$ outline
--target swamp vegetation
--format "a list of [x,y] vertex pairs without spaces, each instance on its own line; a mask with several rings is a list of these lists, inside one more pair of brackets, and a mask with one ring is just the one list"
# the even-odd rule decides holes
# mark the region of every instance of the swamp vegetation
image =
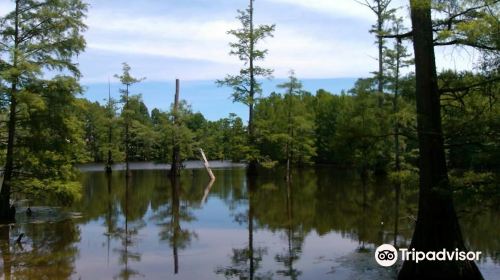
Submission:
[[[389,0],[365,0],[359,6],[373,11],[378,19],[371,29],[378,52],[378,68],[372,77],[359,78],[352,89],[343,92],[305,91],[295,71],[272,92],[262,92],[262,79],[271,78],[273,70],[260,65],[269,53],[260,46],[279,26],[254,24],[254,0],[236,16],[240,27],[227,31],[232,37],[229,54],[241,60],[242,67],[236,75],[230,74],[215,83],[233,89],[233,100],[249,107],[248,123],[235,113],[218,120],[208,120],[182,99],[182,84],[177,83],[171,109],[148,108],[133,86],[145,79],[133,77],[133,68],[126,63],[115,77],[121,84],[119,100],[109,96],[103,104],[84,99],[76,57],[85,50],[85,20],[89,5],[79,0],[13,0],[13,9],[0,18],[0,161],[3,167],[0,197],[0,238],[4,279],[27,279],[43,277],[50,279],[159,277],[171,272],[185,278],[294,279],[324,279],[331,273],[341,278],[404,279],[492,279],[498,274],[499,186],[500,131],[499,78],[500,60],[499,1],[489,0],[441,1],[408,1],[411,24],[405,22]],[[388,269],[378,268],[371,257],[374,249],[383,242],[424,251],[480,249],[485,257],[480,262],[404,263]],[[461,47],[476,52],[474,68],[461,71],[437,68],[434,49],[445,46]],[[201,147],[210,160],[232,161],[240,167],[223,164],[215,172],[217,180],[210,185],[201,170],[182,169],[184,161],[198,160]],[[133,169],[137,162],[149,162],[153,170]],[[174,168],[169,177],[165,163]],[[118,168],[124,161],[125,171]]]

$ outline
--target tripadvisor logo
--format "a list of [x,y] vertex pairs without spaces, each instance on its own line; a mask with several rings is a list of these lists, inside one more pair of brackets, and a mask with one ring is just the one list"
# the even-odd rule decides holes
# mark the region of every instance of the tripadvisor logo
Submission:
[[[471,251],[467,252],[456,249],[452,251],[448,251],[445,249],[438,251],[430,251],[426,252],[420,251],[416,251],[414,248],[410,250],[406,248],[400,248],[399,250],[402,261],[413,261],[417,263],[424,260],[431,261],[478,261],[482,252],[478,251]],[[391,266],[397,262],[398,256],[398,252],[395,247],[389,244],[383,244],[376,249],[375,254],[375,259],[378,264],[385,267]]]
[[376,249],[375,254],[375,259],[379,265],[386,267],[391,266],[397,262],[398,256],[397,251],[395,247],[389,244],[383,244]]

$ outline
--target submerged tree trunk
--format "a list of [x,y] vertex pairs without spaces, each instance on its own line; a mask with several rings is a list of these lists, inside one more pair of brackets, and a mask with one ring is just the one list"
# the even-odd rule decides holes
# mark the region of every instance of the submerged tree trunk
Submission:
[[172,161],[171,168],[169,176],[174,177],[180,176],[181,161],[180,156],[180,147],[178,131],[179,129],[178,109],[179,105],[179,79],[176,79],[176,87],[174,103],[173,114],[173,121],[174,131],[173,140]]
[[[445,249],[449,251],[465,250],[464,244],[453,203],[450,185],[448,180],[441,125],[440,106],[433,43],[433,36],[431,16],[431,0],[410,0],[414,45],[416,77],[417,118],[420,161],[419,210],[415,229],[410,247],[418,251],[439,251]],[[425,261],[417,263],[412,261],[405,261],[399,275],[399,279],[483,279],[474,261]]]

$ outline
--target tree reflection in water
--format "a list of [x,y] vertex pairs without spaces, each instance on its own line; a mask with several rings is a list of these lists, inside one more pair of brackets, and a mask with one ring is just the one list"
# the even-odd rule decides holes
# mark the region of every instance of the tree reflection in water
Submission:
[[[2,254],[3,266],[0,276],[7,280],[14,279],[69,279],[75,272],[75,263],[78,253],[78,249],[75,243],[80,239],[80,232],[71,219],[49,223],[33,223],[10,225],[0,225],[0,249]],[[18,244],[16,240],[21,233],[25,235]]]
[[254,248],[254,209],[255,205],[254,198],[257,186],[255,177],[250,176],[246,179],[247,185],[248,209],[247,214],[240,213],[235,216],[235,220],[239,223],[242,224],[246,222],[248,227],[248,244],[246,248],[232,249],[231,265],[227,267],[217,267],[214,273],[223,275],[227,278],[252,279],[272,279],[272,272],[262,273],[258,273],[263,256],[267,253],[267,249],[262,247]]
[[107,257],[107,264],[109,267],[110,253],[111,238],[117,238],[117,224],[118,220],[119,212],[114,201],[112,182],[112,173],[106,173],[107,196],[106,197],[107,210],[105,216],[104,223],[104,227],[105,225],[107,231],[105,233],[106,237]]
[[2,254],[3,266],[3,275],[0,275],[1,276],[2,276],[6,279],[10,279],[11,277],[11,265],[12,267],[11,260],[10,239],[10,225],[6,224],[8,225],[0,225],[0,249]]
[[125,180],[125,194],[123,200],[122,207],[123,207],[122,211],[124,218],[124,222],[122,227],[117,227],[115,232],[113,235],[120,239],[122,247],[112,250],[119,254],[119,263],[123,266],[118,275],[113,278],[122,279],[129,279],[135,276],[143,274],[133,269],[129,265],[129,260],[136,262],[141,262],[141,254],[131,250],[138,242],[137,236],[140,229],[144,227],[145,223],[142,219],[142,215],[135,219],[130,219],[131,215],[129,208],[130,185],[132,178],[128,175]]
[[172,249],[172,253],[174,261],[174,272],[175,274],[179,273],[179,251],[188,247],[191,242],[193,237],[197,237],[195,232],[181,228],[181,221],[186,222],[190,222],[195,219],[193,215],[189,210],[188,205],[181,205],[181,199],[180,199],[182,190],[181,183],[181,178],[172,177],[170,181],[171,193],[170,204],[162,205],[157,211],[153,218],[161,228],[159,233],[161,241],[166,241]]
[[293,193],[292,184],[290,180],[286,180],[286,206],[287,222],[286,229],[287,249],[285,253],[275,255],[275,259],[278,263],[282,263],[286,269],[278,270],[277,273],[295,280],[303,273],[294,267],[294,263],[298,261],[300,257],[302,250],[302,245],[304,241],[304,234],[300,229],[296,231],[296,226],[294,222],[293,209]]
[[[326,167],[296,171],[293,182],[287,185],[279,169],[263,173],[252,181],[246,178],[244,170],[216,170],[217,181],[207,188],[207,177],[204,170],[186,172],[178,182],[171,182],[163,171],[136,171],[127,183],[123,172],[114,172],[108,177],[103,171],[84,174],[84,197],[70,209],[83,214],[76,219],[52,217],[48,220],[37,211],[45,207],[35,207],[34,217],[28,217],[19,211],[16,225],[0,225],[0,279],[61,279],[102,277],[124,279],[137,278],[154,279],[171,271],[182,278],[197,278],[202,271],[208,278],[257,279],[274,278],[311,279],[311,273],[324,269],[326,274],[333,267],[334,278],[345,278],[346,270],[353,278],[392,279],[390,274],[379,275],[372,258],[373,249],[380,243],[396,243],[403,248],[409,245],[418,195],[407,182],[403,183],[398,195],[390,182],[372,175],[364,182],[357,172],[339,171]],[[498,211],[491,211],[481,215],[466,201],[458,204],[458,212],[463,226],[466,241],[485,255],[485,262],[498,262],[498,226]],[[20,247],[15,241],[21,233],[25,234]],[[193,230],[203,233],[199,241],[195,242],[196,235]],[[242,245],[232,245],[233,240],[242,240]],[[317,244],[326,245],[316,252]],[[162,259],[160,266],[156,257],[169,259]],[[105,264],[107,252],[109,265]],[[338,240],[338,246],[330,240]],[[158,238],[163,244],[158,247]],[[51,208],[50,213],[58,212]]]

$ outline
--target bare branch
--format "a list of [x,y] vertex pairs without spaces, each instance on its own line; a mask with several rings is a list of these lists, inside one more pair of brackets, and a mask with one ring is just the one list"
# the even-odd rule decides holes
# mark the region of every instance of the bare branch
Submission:
[[381,35],[377,35],[378,37],[385,38],[394,38],[399,40],[406,39],[411,39],[413,36],[413,31],[411,31],[401,34],[395,34]]

